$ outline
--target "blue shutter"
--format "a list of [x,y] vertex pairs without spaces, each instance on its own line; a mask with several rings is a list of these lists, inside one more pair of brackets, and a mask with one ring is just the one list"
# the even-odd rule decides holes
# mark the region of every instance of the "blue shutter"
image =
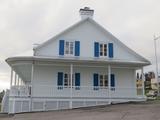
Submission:
[[98,90],[98,87],[99,83],[98,85],[99,78],[98,80],[99,77],[97,73],[94,73],[93,78],[93,80],[94,90]]
[[115,87],[115,75],[113,74],[111,74],[111,87]]
[[75,41],[75,56],[80,56],[80,41]]
[[80,89],[80,73],[75,73],[75,84],[76,88],[75,86],[76,90],[78,90]]
[[100,43],[96,42],[94,44],[94,55],[95,57],[99,57],[99,44]]
[[64,88],[62,87],[63,85],[63,73],[62,72],[58,72],[58,78],[57,83],[58,89]]
[[64,55],[64,40],[59,40],[59,55]]
[[113,52],[114,54],[113,47],[113,43],[109,43],[108,45],[109,51],[109,58],[113,58]]

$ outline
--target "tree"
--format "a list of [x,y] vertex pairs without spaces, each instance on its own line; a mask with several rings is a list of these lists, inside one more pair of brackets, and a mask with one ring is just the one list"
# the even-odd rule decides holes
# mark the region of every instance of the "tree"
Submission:
[[2,101],[3,97],[5,93],[4,89],[1,93],[0,91],[0,104]]

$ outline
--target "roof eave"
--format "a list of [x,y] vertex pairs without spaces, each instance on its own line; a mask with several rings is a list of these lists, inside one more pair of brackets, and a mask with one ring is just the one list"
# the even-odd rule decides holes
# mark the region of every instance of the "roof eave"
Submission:
[[104,61],[104,60],[96,58],[88,60],[86,59],[68,58],[67,59],[62,57],[58,57],[54,58],[50,57],[45,57],[29,56],[24,56],[20,57],[15,57],[7,58],[6,61],[10,66],[12,66],[12,62],[26,61],[27,62],[40,61],[51,62],[49,61],[65,62],[71,62],[76,63],[81,62],[96,63],[101,63],[116,64],[133,64],[137,65],[136,64],[140,66],[144,66],[151,65],[151,63],[150,62],[134,61],[128,61],[120,60],[108,59]]

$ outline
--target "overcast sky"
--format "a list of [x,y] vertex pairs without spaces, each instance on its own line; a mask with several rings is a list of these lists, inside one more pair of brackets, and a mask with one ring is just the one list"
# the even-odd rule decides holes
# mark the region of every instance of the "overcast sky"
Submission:
[[[5,89],[9,87],[10,75],[10,69],[5,60],[8,57],[19,55],[32,55],[32,49],[34,43],[42,43],[61,31],[72,25],[80,20],[79,13],[79,9],[87,6],[95,10],[94,19],[95,20],[119,39],[129,47],[145,57],[151,61],[153,65],[145,68],[145,71],[154,70],[154,62],[155,64],[154,55],[154,51],[153,36],[154,34],[158,36],[160,35],[160,0],[0,0],[0,90]],[[158,61],[160,61],[160,52],[158,52]],[[160,47],[160,39],[157,43],[157,46]],[[160,51],[159,47],[157,51]]]

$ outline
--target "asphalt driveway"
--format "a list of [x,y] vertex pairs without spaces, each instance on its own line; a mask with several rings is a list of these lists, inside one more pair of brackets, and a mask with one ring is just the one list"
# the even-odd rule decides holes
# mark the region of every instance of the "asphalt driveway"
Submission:
[[69,110],[54,111],[46,112],[29,113],[17,114],[13,116],[4,115],[0,115],[0,120],[160,120],[160,104],[158,103],[155,104],[146,102],[148,103],[135,103],[121,104],[105,106],[96,107],[86,108],[77,109]]

